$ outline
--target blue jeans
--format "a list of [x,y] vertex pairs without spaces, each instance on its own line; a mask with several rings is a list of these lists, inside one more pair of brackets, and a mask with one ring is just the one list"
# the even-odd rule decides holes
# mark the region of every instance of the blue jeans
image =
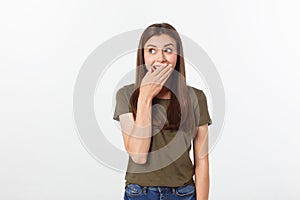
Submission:
[[137,184],[128,184],[125,189],[124,198],[124,200],[194,200],[196,199],[196,195],[195,186],[191,185],[187,185],[178,187],[172,187],[150,186],[141,186]]

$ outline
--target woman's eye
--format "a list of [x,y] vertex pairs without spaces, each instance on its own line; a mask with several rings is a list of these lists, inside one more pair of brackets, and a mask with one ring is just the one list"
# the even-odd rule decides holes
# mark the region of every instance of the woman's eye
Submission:
[[155,53],[155,49],[151,48],[150,47],[149,51],[152,55],[153,54]]
[[170,53],[172,53],[172,49],[171,48],[167,48],[166,50],[165,48],[165,52]]

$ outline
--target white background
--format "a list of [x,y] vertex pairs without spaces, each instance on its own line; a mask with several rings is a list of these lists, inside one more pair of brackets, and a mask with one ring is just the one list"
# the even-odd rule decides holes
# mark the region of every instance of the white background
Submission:
[[246,1],[236,0],[220,1],[113,1],[37,1],[23,1],[5,0],[0,2],[0,92],[1,96],[0,113],[0,199],[11,200],[69,199],[76,200],[123,199],[124,175],[100,164],[84,149],[76,132],[73,116],[73,94],[74,84],[81,66],[90,53],[103,42],[115,35],[135,29],[144,28],[155,22],[169,22],[181,33],[194,40],[206,51],[217,67],[224,85],[226,96],[226,122],[221,137],[210,156],[211,200],[230,199],[238,200],[269,199],[276,200],[289,199],[299,199],[300,179],[299,142],[300,126],[299,119],[300,109],[299,52],[300,40],[299,17],[299,6],[297,0],[258,0]]

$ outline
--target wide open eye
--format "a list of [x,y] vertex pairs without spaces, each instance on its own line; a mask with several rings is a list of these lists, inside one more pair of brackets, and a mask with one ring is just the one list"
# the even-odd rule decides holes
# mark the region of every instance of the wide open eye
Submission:
[[173,51],[171,48],[167,48],[166,47],[165,52],[170,53],[174,52]]
[[153,54],[157,51],[156,50],[152,48],[148,48],[150,49],[148,50],[150,54]]

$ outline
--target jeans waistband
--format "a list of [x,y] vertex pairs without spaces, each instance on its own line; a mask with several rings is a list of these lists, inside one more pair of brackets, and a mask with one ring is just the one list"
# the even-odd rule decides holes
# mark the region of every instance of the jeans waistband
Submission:
[[145,186],[145,188],[152,191],[165,192],[170,192],[174,193],[177,187],[173,187],[161,186]]

